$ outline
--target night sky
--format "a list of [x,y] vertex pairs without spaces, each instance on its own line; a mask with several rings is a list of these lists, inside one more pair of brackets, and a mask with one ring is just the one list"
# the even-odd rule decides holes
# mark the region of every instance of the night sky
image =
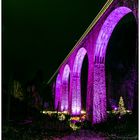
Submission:
[[42,71],[44,76],[44,80],[47,82],[51,77],[64,59],[87,28],[106,2],[106,0],[81,0],[73,0],[69,1],[59,0],[42,0],[38,1],[34,0],[4,0],[2,4],[3,6],[3,11],[2,18],[3,16],[2,31],[3,34],[2,37],[3,42],[2,47],[2,70],[3,82],[6,83],[8,82],[10,77],[14,75],[13,78],[18,80],[22,82],[26,82],[34,77],[34,76],[38,70]]

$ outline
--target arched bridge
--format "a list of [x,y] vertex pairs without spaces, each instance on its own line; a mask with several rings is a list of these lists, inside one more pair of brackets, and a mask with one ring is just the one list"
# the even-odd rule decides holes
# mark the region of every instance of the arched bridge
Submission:
[[[87,119],[91,120],[93,124],[98,123],[105,120],[107,116],[107,104],[109,95],[111,99],[110,86],[107,85],[111,85],[109,76],[112,76],[115,70],[111,61],[115,61],[113,63],[117,65],[117,69],[120,69],[119,73],[123,72],[123,68],[126,63],[127,69],[122,75],[126,73],[132,74],[137,68],[137,31],[130,32],[134,41],[133,41],[127,45],[129,46],[125,48],[123,42],[122,44],[118,41],[113,45],[111,44],[111,40],[117,29],[117,26],[122,26],[126,27],[127,21],[129,22],[130,16],[133,23],[132,26],[136,26],[132,29],[137,30],[137,18],[137,1],[133,0],[108,0],[104,6],[88,28],[62,63],[56,72],[49,81],[48,83],[53,82],[54,93],[55,97],[55,109],[62,111],[68,111],[72,115],[80,115],[83,105],[82,100],[83,96],[86,96],[85,100],[85,108],[87,115]],[[131,98],[130,100],[128,96],[129,92],[127,90],[127,81],[132,80],[132,79],[127,80],[123,80],[120,78],[124,82],[118,82],[122,85],[121,88],[124,96],[128,97],[126,102],[128,108],[132,110],[133,106],[135,89],[133,86],[130,94]],[[82,71],[83,63],[85,58],[87,58],[87,74],[86,94],[82,95],[82,86],[84,86],[81,79],[82,75]],[[117,63],[118,60],[114,58],[122,59],[125,64]],[[109,75],[107,65],[112,69],[112,73]],[[108,56],[111,55],[111,49],[114,50],[111,57]],[[123,33],[116,33],[118,37]],[[114,55],[115,49],[117,54],[116,58]],[[115,44],[119,43],[118,49]],[[125,54],[128,60],[124,59]],[[128,31],[129,27],[125,29]],[[137,81],[134,78],[133,81]],[[123,34],[128,34],[126,32]],[[135,74],[131,77],[134,77]],[[122,94],[118,92],[118,94]]]

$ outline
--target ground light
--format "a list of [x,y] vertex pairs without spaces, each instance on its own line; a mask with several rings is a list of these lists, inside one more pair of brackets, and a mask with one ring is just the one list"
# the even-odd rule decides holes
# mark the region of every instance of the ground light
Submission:
[[[65,111],[61,112],[55,111],[48,111],[44,110],[40,112],[42,113],[49,116],[49,117],[53,117],[55,114],[56,116],[55,120],[57,120],[63,123],[65,121],[67,124],[68,122],[69,127],[72,128],[73,131],[75,131],[79,129],[81,129],[81,127],[83,123],[86,119],[86,111],[82,110],[80,115],[70,116],[69,112]],[[124,99],[120,98],[119,105],[119,107],[115,107],[112,111],[107,111],[107,114],[112,115],[110,114],[117,116],[118,116],[119,120],[123,115],[127,114],[130,115],[132,114],[132,111],[130,110],[126,110],[124,107],[123,100]],[[67,116],[69,116],[68,118],[67,120]]]
[[[68,121],[69,125],[74,131],[81,128],[81,127],[76,125],[76,123],[80,123],[86,120],[86,111],[82,110],[81,113],[81,115],[71,116],[70,117],[67,121]],[[50,111],[44,110],[39,112],[42,113],[51,117],[55,114],[57,115],[57,119],[60,121],[65,121],[67,115],[68,115],[70,114],[66,111],[61,112],[55,111]]]
[[120,117],[126,114],[132,114],[132,111],[130,110],[126,110],[125,106],[124,108],[124,103],[122,95],[119,100],[118,106],[115,106],[112,111],[107,111],[107,113],[112,113],[116,115],[119,115],[119,118],[122,118]]

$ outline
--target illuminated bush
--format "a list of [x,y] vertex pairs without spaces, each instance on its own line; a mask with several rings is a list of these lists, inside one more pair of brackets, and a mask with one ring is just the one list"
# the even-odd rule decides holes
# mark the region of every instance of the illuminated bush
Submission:
[[24,98],[23,90],[20,83],[18,81],[14,80],[13,83],[11,90],[11,93],[14,97],[20,99],[18,100],[23,100]]

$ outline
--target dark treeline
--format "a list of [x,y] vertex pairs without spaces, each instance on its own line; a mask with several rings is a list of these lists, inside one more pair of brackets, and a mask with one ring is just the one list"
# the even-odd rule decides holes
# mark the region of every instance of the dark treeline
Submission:
[[40,110],[47,109],[53,109],[52,94],[50,89],[50,85],[49,87],[44,80],[44,78],[42,70],[38,70],[34,77],[30,80],[28,80],[25,82],[24,83],[17,78],[15,74],[9,78],[9,82],[7,84],[3,83],[2,88],[2,118],[3,122],[10,120],[14,120],[16,121],[25,119],[32,118],[36,117],[37,112],[39,115]]

